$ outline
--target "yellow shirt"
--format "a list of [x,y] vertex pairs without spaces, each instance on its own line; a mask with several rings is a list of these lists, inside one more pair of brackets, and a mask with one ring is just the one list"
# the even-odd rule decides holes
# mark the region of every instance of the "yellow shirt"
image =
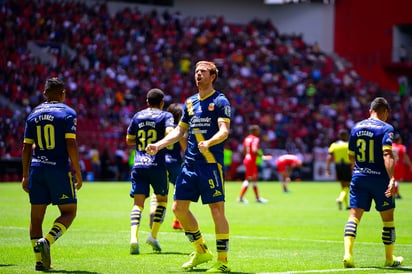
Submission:
[[328,152],[334,156],[334,162],[337,163],[345,163],[349,164],[350,162],[348,155],[348,142],[347,142],[340,140],[331,144],[328,150]]

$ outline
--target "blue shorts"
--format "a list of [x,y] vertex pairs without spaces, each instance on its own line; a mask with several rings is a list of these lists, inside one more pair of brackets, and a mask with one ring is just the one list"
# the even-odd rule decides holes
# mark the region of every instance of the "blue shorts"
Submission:
[[190,200],[196,203],[201,195],[203,205],[204,204],[208,204],[225,201],[223,173],[222,166],[216,163],[210,164],[189,164],[185,163],[182,167],[181,172],[176,181],[174,199],[177,200]]
[[378,211],[384,211],[390,209],[395,208],[395,200],[393,196],[388,198],[385,195],[385,191],[387,190],[389,181],[387,178],[383,178],[378,176],[368,176],[364,177],[360,176],[356,176],[352,178],[350,186],[350,208],[361,208],[366,211],[370,211],[372,200],[375,202],[375,209]]
[[166,163],[167,170],[168,174],[168,178],[169,182],[175,185],[176,180],[181,168],[181,164],[177,162],[172,162],[174,163]]
[[77,204],[76,190],[74,184],[72,175],[69,167],[42,166],[30,167],[29,182],[29,191],[30,203],[36,205],[45,204],[47,205],[51,203],[54,205],[71,204]]
[[154,194],[164,196],[168,195],[168,186],[166,169],[144,168],[133,168],[131,174],[131,178],[132,186],[130,192],[130,197],[134,197],[135,194],[142,194],[148,197],[150,193],[150,186],[152,186]]

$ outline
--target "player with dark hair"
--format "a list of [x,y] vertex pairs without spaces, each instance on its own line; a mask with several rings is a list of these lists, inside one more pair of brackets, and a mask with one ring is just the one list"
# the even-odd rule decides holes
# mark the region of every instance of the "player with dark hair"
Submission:
[[[75,111],[64,103],[66,92],[64,83],[59,78],[48,78],[45,84],[44,94],[47,101],[33,109],[26,120],[22,153],[22,188],[29,193],[31,209],[30,236],[36,260],[35,270],[41,271],[51,269],[50,246],[65,233],[75,218],[77,210],[77,202],[76,191],[82,187],[82,180],[78,148],[76,140],[76,128],[77,120]],[[47,207],[51,203],[58,206],[61,215],[54,222],[53,227],[43,239],[42,226]],[[74,169],[74,175],[70,172]]]
[[[165,150],[165,155],[166,165],[168,177],[169,182],[174,186],[181,167],[183,162],[182,151],[185,151],[187,146],[185,138],[181,138],[179,142],[169,146]],[[177,103],[172,104],[165,110],[173,114],[174,122],[174,126],[176,127],[180,120],[182,115],[182,109],[181,105]],[[150,227],[152,226],[153,218],[155,214],[155,210],[157,206],[156,196],[152,194],[150,206],[151,205]],[[178,220],[174,214],[172,228],[178,230],[182,230],[183,228]]]
[[126,141],[129,146],[134,146],[136,151],[133,167],[131,173],[131,180],[132,184],[130,196],[135,200],[130,215],[131,236],[130,241],[130,254],[140,254],[139,237],[139,230],[141,218],[145,200],[149,195],[151,186],[156,197],[157,205],[154,216],[150,234],[146,241],[152,247],[155,252],[161,252],[161,248],[157,238],[160,227],[163,222],[166,212],[168,193],[167,173],[165,159],[165,150],[161,150],[157,155],[150,155],[146,153],[145,149],[148,144],[155,142],[161,139],[173,129],[174,121],[172,114],[162,110],[164,105],[164,94],[162,90],[155,88],[148,91],[147,96],[147,108],[140,111],[135,114],[132,119],[127,130]]
[[345,268],[354,268],[353,248],[357,232],[358,226],[365,211],[370,211],[372,200],[374,200],[376,210],[379,211],[383,223],[382,238],[385,249],[385,266],[392,267],[396,267],[402,264],[404,258],[394,256],[394,245],[396,238],[394,218],[395,201],[393,198],[395,187],[394,169],[395,161],[392,151],[393,134],[394,131],[393,126],[385,122],[388,117],[390,109],[388,102],[382,97],[377,97],[371,102],[369,118],[363,120],[355,124],[351,131],[349,142],[349,158],[354,165],[350,188],[350,212],[348,220],[345,226],[344,237],[344,250],[345,252],[343,262]]
[[331,163],[334,162],[335,168],[336,176],[339,181],[341,186],[341,190],[339,195],[336,201],[338,205],[339,210],[343,209],[342,208],[342,203],[345,203],[345,208],[349,209],[349,188],[352,172],[352,166],[348,154],[348,144],[349,134],[347,130],[343,129],[339,131],[339,140],[335,141],[329,146],[327,159],[326,170],[326,175],[331,177]]
[[198,88],[198,93],[188,98],[184,105],[183,116],[177,127],[163,139],[147,146],[148,153],[154,155],[169,145],[179,141],[188,131],[188,146],[185,153],[184,162],[180,173],[176,181],[173,210],[185,230],[185,234],[196,250],[191,256],[190,260],[181,266],[185,269],[190,269],[211,260],[213,256],[207,246],[199,229],[198,222],[189,208],[191,202],[197,202],[201,196],[203,204],[208,204],[215,224],[216,245],[218,257],[216,264],[206,272],[230,272],[227,257],[229,246],[229,225],[225,215],[225,201],[223,167],[223,159],[224,141],[228,138],[231,114],[231,105],[224,94],[214,89],[213,85],[217,79],[218,71],[214,63],[206,61],[198,61],[195,68],[195,81]]
[[412,164],[410,159],[407,153],[407,150],[405,145],[403,145],[402,140],[400,134],[395,134],[394,137],[394,142],[392,145],[392,150],[394,155],[395,161],[394,178],[395,176],[395,191],[394,196],[398,199],[402,198],[400,194],[399,187],[399,183],[404,180],[405,172],[405,164],[410,168],[408,169],[412,170]]

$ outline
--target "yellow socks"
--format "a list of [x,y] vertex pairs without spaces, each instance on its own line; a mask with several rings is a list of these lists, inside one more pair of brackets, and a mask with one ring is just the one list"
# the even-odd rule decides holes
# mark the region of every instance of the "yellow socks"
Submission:
[[154,216],[153,221],[151,233],[153,238],[156,239],[161,225],[163,223],[166,211],[167,202],[161,202],[157,204],[157,205]]
[[392,222],[383,222],[382,239],[385,249],[385,254],[386,260],[392,260],[393,258],[394,249],[394,245],[396,238],[395,228],[394,225],[394,221],[390,221]]
[[228,262],[227,257],[227,255],[229,247],[229,234],[216,234],[216,243],[218,258],[216,259],[220,262],[226,263]]
[[186,231],[185,234],[186,236],[193,245],[195,248],[197,253],[206,253],[208,250],[207,246],[205,242],[202,237],[200,230],[193,232]]
[[47,239],[50,245],[51,245],[66,232],[67,229],[66,226],[58,222],[55,222],[52,228],[46,236],[45,238]]
[[342,188],[342,189],[338,198],[338,200],[344,203],[347,209],[349,206],[349,187],[346,187]]
[[142,208],[136,205],[134,205],[130,214],[130,237],[130,242],[133,243],[138,242],[138,232],[140,224]]
[[42,262],[42,259],[40,251],[37,249],[36,244],[37,240],[41,239],[39,238],[31,238],[31,242],[33,249],[36,261],[36,263],[38,262]]
[[346,224],[344,234],[344,240],[345,256],[352,256],[353,252],[353,246],[355,241],[357,230],[357,226],[359,222],[358,218],[353,217],[349,217],[349,218]]

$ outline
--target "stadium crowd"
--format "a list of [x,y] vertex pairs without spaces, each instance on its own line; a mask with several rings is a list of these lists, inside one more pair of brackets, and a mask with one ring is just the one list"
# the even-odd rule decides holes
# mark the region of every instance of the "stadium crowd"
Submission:
[[[280,33],[271,21],[255,19],[246,24],[227,23],[224,18],[211,16],[197,17],[184,16],[178,13],[152,11],[145,13],[136,8],[127,8],[114,14],[110,13],[106,2],[97,2],[90,5],[75,1],[65,1],[1,0],[0,8],[0,157],[20,157],[25,119],[32,108],[44,100],[42,92],[45,79],[52,76],[59,76],[66,82],[69,95],[66,103],[77,111],[79,120],[78,143],[86,149],[96,143],[101,153],[112,155],[124,144],[125,131],[133,113],[145,107],[145,94],[150,88],[157,87],[166,91],[166,103],[183,103],[186,98],[193,93],[193,64],[200,59],[212,60],[218,65],[220,77],[215,87],[225,93],[231,102],[233,109],[232,123],[229,144],[233,150],[238,151],[249,124],[260,124],[263,133],[262,148],[277,148],[304,154],[310,162],[314,147],[327,147],[337,136],[340,129],[349,128],[356,122],[366,117],[369,102],[376,96],[385,96],[393,107],[390,121],[401,135],[407,146],[412,144],[412,135],[407,125],[412,118],[412,100],[393,91],[384,90],[374,83],[365,81],[348,65],[337,57],[324,53],[317,44],[307,44],[301,35]],[[34,41],[53,57],[54,62],[46,62],[30,51],[27,44]]]

